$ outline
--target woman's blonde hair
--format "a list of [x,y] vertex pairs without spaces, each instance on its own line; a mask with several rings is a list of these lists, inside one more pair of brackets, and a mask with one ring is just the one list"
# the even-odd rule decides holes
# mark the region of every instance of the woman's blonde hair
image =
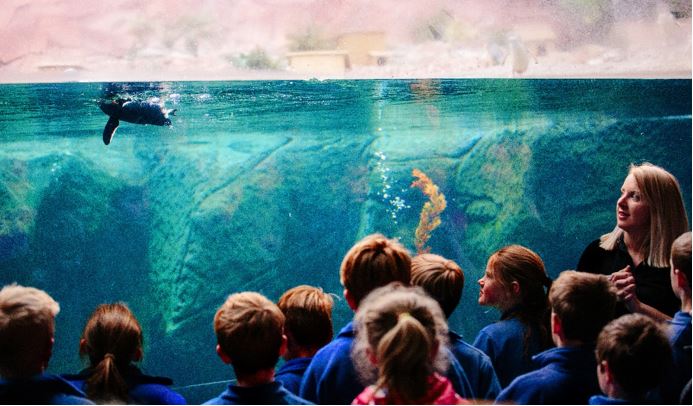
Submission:
[[[447,346],[447,325],[440,306],[419,287],[406,287],[396,282],[372,291],[362,302],[355,317],[355,327],[357,334],[352,353],[354,364],[364,384],[375,383],[377,389],[386,388],[388,392],[388,397],[394,397],[398,402],[417,403],[427,392],[428,377],[436,371],[444,374],[447,368],[448,362],[442,349]],[[369,359],[369,354],[373,355],[377,361],[377,367],[373,366]]]
[[[660,167],[649,163],[644,163],[640,165],[631,164],[629,168],[629,175],[633,175],[645,201],[649,207],[650,227],[649,234],[641,246],[640,253],[646,257],[646,263],[651,266],[660,268],[669,266],[670,250],[673,241],[680,235],[688,230],[688,220],[678,181],[672,174]],[[600,237],[600,247],[606,250],[614,250],[625,232],[617,226],[612,231]]]

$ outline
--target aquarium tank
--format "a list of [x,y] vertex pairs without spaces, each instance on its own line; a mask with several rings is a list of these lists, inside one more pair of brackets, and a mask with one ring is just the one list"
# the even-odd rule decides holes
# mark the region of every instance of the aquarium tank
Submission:
[[441,224],[430,230],[424,248],[457,261],[466,273],[463,301],[450,319],[451,327],[471,340],[479,329],[499,317],[476,304],[478,280],[492,251],[510,243],[528,246],[541,255],[551,276],[575,267],[585,245],[613,227],[615,202],[630,163],[649,162],[665,167],[679,179],[690,214],[691,178],[691,81],[685,80],[420,80],[184,82],[116,84],[121,94],[139,98],[158,97],[176,111],[170,128],[122,123],[108,147],[100,135],[108,117],[97,108],[102,93],[113,92],[113,84],[33,84],[0,86],[0,146],[2,225],[0,232],[0,273],[3,283],[16,282],[45,289],[61,304],[52,368],[78,370],[77,343],[87,317],[99,302],[126,301],[138,317],[145,332],[145,370],[168,374],[180,385],[223,380],[230,374],[216,357],[212,320],[215,311],[229,293],[253,289],[274,300],[298,283],[318,286],[335,295],[334,325],[338,330],[352,315],[342,296],[338,270],[343,256],[355,241],[375,231],[398,239],[413,252],[417,251],[416,230],[431,198],[413,183],[424,179],[434,184],[446,203],[444,210],[431,209]]
[[[78,354],[79,337],[87,319],[97,304],[119,301],[129,304],[144,329],[144,373],[172,377],[175,389],[194,404],[216,396],[234,378],[232,369],[218,359],[212,321],[217,309],[231,292],[256,291],[275,301],[288,289],[303,283],[320,287],[334,296],[333,324],[336,332],[354,316],[343,297],[338,273],[343,256],[358,239],[375,232],[399,239],[412,253],[433,252],[456,261],[465,272],[464,296],[448,323],[470,343],[482,327],[498,319],[499,313],[477,304],[478,284],[490,254],[508,244],[523,244],[541,255],[551,278],[575,266],[585,246],[614,227],[616,201],[630,164],[648,162],[664,167],[679,179],[687,211],[691,215],[691,149],[690,9],[666,2],[633,10],[620,1],[558,2],[550,10],[535,9],[541,15],[559,16],[576,6],[583,23],[532,31],[510,24],[483,34],[471,30],[462,2],[438,1],[429,13],[409,18],[406,31],[386,31],[390,37],[410,39],[359,54],[359,40],[330,32],[329,27],[347,32],[348,25],[335,16],[380,16],[362,1],[337,5],[333,25],[307,24],[303,14],[281,20],[281,10],[257,14],[284,28],[282,57],[277,56],[275,30],[263,29],[265,48],[249,42],[235,54],[227,48],[241,40],[220,41],[218,25],[233,24],[235,13],[224,23],[213,19],[210,7],[239,7],[210,2],[198,10],[180,7],[148,32],[145,19],[170,3],[154,1],[135,19],[125,1],[104,27],[124,26],[128,42],[82,31],[75,49],[14,56],[19,46],[8,41],[0,54],[0,282],[46,289],[60,304],[50,373],[75,373],[86,365]],[[122,121],[107,146],[102,138],[110,118],[100,107],[121,99],[161,106],[171,122],[141,124]],[[69,1],[49,9],[20,4],[4,31],[17,34],[29,23],[68,14],[95,24],[102,6]],[[657,25],[676,52],[663,54],[655,68],[645,62],[632,69],[634,45],[616,41],[637,32],[638,20]],[[120,44],[118,59],[88,47],[91,41]],[[320,15],[321,2],[291,0],[310,17]],[[683,25],[689,36],[682,59],[675,30]],[[335,48],[329,59],[305,65],[303,60]],[[383,39],[364,26],[368,43]],[[595,51],[597,37],[613,47]],[[348,65],[334,65],[335,58],[350,56]],[[40,29],[28,35],[39,43]],[[80,15],[77,7],[96,8]],[[385,17],[402,22],[402,15]]]

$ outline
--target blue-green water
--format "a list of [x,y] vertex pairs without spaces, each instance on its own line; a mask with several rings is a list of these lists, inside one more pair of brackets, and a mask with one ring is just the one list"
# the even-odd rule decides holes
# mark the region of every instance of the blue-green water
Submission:
[[[79,335],[88,315],[98,303],[121,300],[130,304],[145,330],[145,372],[170,376],[190,402],[201,402],[221,391],[223,384],[192,387],[187,385],[230,379],[233,373],[216,358],[212,314],[230,292],[256,289],[275,301],[287,289],[301,283],[317,285],[341,298],[338,271],[342,256],[358,238],[375,231],[398,238],[414,251],[414,233],[425,198],[419,190],[410,187],[414,167],[427,173],[445,195],[448,205],[429,241],[432,251],[454,259],[464,268],[467,280],[463,300],[449,323],[471,341],[479,329],[498,315],[476,304],[478,280],[489,254],[503,245],[520,242],[541,254],[551,275],[575,266],[583,248],[593,239],[612,228],[619,189],[631,162],[649,161],[669,169],[681,182],[689,214],[691,195],[691,80],[371,80],[359,81],[180,82],[123,84],[36,84],[0,86],[0,283],[16,282],[45,289],[60,302],[62,310],[57,320],[56,346],[50,368],[54,372],[76,372],[82,365],[77,355]],[[102,145],[101,134],[108,117],[98,108],[98,100],[117,94],[142,99],[157,97],[177,111],[171,128],[122,123],[110,146]],[[352,316],[343,300],[337,300],[333,324],[338,330]]]

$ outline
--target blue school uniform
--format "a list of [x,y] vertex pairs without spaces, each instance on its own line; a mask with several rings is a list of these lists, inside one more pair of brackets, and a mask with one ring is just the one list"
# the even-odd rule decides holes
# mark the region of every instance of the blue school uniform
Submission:
[[601,395],[597,395],[590,397],[588,404],[593,405],[625,405],[634,404],[625,400],[612,398]]
[[596,370],[596,363],[593,346],[584,346],[580,347],[565,347],[553,348],[537,355],[532,359],[540,368],[515,378],[508,387],[503,390],[496,399],[497,403],[509,402],[519,404],[586,404],[591,396],[600,394],[600,390]]
[[300,390],[301,381],[306,370],[312,359],[312,357],[303,357],[301,358],[297,358],[286,361],[275,373],[274,377],[275,381],[281,382],[284,387],[293,394],[298,395]]
[[[173,383],[171,379],[164,377],[149,376],[142,373],[135,365],[130,365],[121,371],[121,375],[128,385],[128,394],[130,403],[143,404],[183,405],[187,402],[180,394],[168,388]],[[86,369],[77,374],[71,375],[63,375],[64,378],[83,391],[85,390],[85,381],[90,377],[91,373],[90,369]]]
[[528,344],[527,353],[525,354],[524,334],[528,327],[517,318],[504,318],[500,321],[484,327],[478,334],[474,342],[473,346],[484,352],[491,360],[496,374],[502,388],[506,387],[516,377],[535,369],[531,357],[543,350],[538,332],[531,335]]
[[490,359],[485,353],[469,344],[464,341],[462,336],[452,331],[449,331],[449,343],[451,351],[462,367],[474,392],[473,398],[491,400],[495,399],[501,390],[500,384]]
[[678,311],[669,323],[669,338],[672,349],[672,355],[673,365],[671,370],[666,374],[661,386],[661,390],[662,400],[666,403],[678,403],[681,392],[684,387],[691,379],[691,372],[692,368],[691,357],[691,344],[692,339],[691,328],[691,314]]
[[242,387],[234,385],[229,385],[227,389],[218,396],[204,403],[208,405],[260,404],[267,405],[308,405],[312,403],[293,394],[284,388],[280,382],[275,381],[268,383],[251,387]]
[[[353,322],[349,322],[339,333],[334,340],[317,352],[304,374],[301,384],[300,396],[305,399],[318,404],[349,404],[366,388],[360,381],[354,368],[351,356],[351,348],[355,338]],[[450,354],[450,367],[447,372],[446,376],[451,382],[456,392],[464,398],[472,398],[474,393],[464,371],[458,361]]]
[[83,392],[64,379],[58,376],[50,374],[40,374],[28,379],[20,379],[10,380],[0,379],[0,404],[54,404],[58,405],[79,404],[94,404],[86,396]]

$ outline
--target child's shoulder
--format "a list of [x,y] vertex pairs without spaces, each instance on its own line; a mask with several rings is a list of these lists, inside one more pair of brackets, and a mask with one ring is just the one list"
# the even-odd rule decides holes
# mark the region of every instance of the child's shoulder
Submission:
[[506,319],[495,322],[484,327],[481,331],[489,335],[500,334],[524,329],[524,324],[518,319],[514,317],[511,317]]

